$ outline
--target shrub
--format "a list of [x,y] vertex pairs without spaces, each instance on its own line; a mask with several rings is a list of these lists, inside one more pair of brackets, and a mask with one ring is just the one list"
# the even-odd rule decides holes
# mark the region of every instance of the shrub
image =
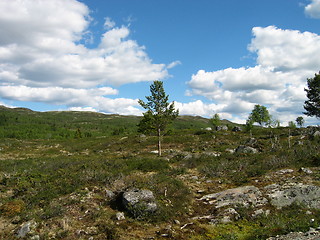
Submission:
[[20,200],[13,200],[4,204],[0,207],[0,211],[1,215],[8,217],[11,217],[16,215],[20,213],[24,210],[25,206],[25,205],[24,201]]

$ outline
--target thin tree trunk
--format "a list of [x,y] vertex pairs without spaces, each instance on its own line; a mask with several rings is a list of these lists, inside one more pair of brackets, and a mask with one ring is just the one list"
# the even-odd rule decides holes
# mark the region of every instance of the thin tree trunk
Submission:
[[161,130],[162,129],[158,128],[158,154],[159,158],[161,155]]

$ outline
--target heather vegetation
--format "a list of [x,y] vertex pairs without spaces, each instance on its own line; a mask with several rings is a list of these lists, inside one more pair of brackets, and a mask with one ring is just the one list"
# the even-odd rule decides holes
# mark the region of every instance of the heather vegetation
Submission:
[[[252,126],[251,133],[246,131],[244,126],[219,119],[219,125],[227,127],[220,130],[211,130],[212,120],[199,117],[180,116],[173,123],[162,138],[163,155],[159,158],[157,154],[158,138],[156,134],[139,134],[137,125],[141,118],[132,116],[122,116],[80,112],[35,112],[25,109],[10,109],[2,107],[1,112],[2,119],[0,131],[0,239],[16,239],[18,230],[26,223],[30,223],[30,231],[23,238],[30,239],[36,236],[43,239],[158,239],[265,239],[269,237],[294,231],[305,231],[320,224],[320,211],[316,208],[311,208],[298,204],[293,207],[278,209],[270,204],[263,205],[261,211],[270,211],[272,214],[253,217],[253,206],[237,206],[233,208],[239,215],[235,221],[224,222],[213,218],[220,216],[220,209],[198,200],[204,195],[228,189],[251,185],[261,188],[273,183],[282,184],[290,180],[319,186],[319,137],[316,133],[316,128],[294,128],[284,127],[272,128]],[[147,189],[152,191],[157,205],[157,211],[152,214],[139,214],[143,209],[134,212],[126,211],[119,200],[122,193],[129,189]],[[256,153],[241,152],[239,146],[251,147]],[[292,169],[291,173],[275,174],[284,169]],[[306,167],[313,173],[307,174],[298,170]],[[117,220],[118,212],[124,212],[124,219]],[[114,193],[114,197],[107,196],[109,192]]]

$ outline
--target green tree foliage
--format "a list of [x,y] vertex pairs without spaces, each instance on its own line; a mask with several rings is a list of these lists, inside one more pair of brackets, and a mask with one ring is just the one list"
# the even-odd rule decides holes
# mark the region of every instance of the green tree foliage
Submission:
[[214,115],[210,120],[211,124],[215,127],[219,126],[221,122],[221,121],[220,117],[218,113],[214,114]]
[[261,105],[255,105],[254,108],[248,118],[248,122],[255,123],[259,123],[261,126],[265,124],[266,125],[268,125],[269,124],[271,120],[271,116],[268,111],[266,107]]
[[269,121],[268,125],[273,128],[279,128],[280,126],[280,121],[277,119],[271,117],[270,121]]
[[307,115],[308,116],[314,116],[320,119],[320,72],[319,74],[315,74],[315,76],[316,77],[307,79],[307,82],[308,88],[304,89],[306,91],[308,100],[306,101],[305,102],[304,107],[306,111],[306,112],[303,113]]
[[305,122],[303,117],[301,116],[300,116],[296,118],[296,122],[298,126],[302,127],[304,125],[304,121]]
[[288,127],[291,128],[296,128],[296,124],[292,121],[289,121],[288,123]]
[[147,102],[139,100],[139,104],[145,109],[147,110],[143,115],[142,119],[138,125],[139,129],[138,130],[145,133],[152,132],[156,132],[158,137],[158,153],[161,157],[161,137],[165,131],[167,126],[179,115],[179,111],[174,108],[174,102],[170,103],[168,102],[169,96],[165,93],[162,81],[154,81],[150,88],[151,96],[146,96]]

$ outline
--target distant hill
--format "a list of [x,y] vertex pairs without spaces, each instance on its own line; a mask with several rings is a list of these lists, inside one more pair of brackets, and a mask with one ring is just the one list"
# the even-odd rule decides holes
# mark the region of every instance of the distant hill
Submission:
[[[62,138],[87,137],[92,137],[116,135],[132,134],[137,132],[137,125],[142,117],[138,116],[126,116],[114,114],[106,114],[94,112],[64,111],[57,111],[39,112],[24,108],[8,108],[0,105],[0,138],[36,139],[48,139],[53,138],[57,139]],[[171,125],[171,130],[191,129],[198,130],[203,129],[211,126],[209,119],[198,116],[179,116],[175,122]],[[236,125],[228,120],[222,120],[222,124],[227,125]]]

